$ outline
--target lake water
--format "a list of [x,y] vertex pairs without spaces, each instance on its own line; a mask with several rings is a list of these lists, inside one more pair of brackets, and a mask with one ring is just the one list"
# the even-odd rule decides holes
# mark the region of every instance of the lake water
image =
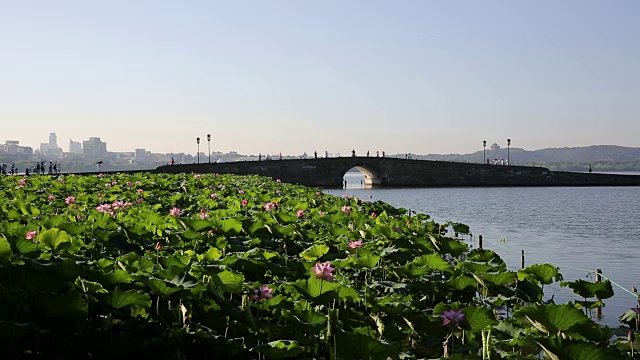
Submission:
[[[525,253],[526,265],[537,263],[551,263],[558,266],[566,281],[583,280],[594,281],[593,276],[587,277],[589,270],[602,269],[603,275],[622,287],[614,286],[614,297],[605,301],[601,323],[614,327],[619,326],[618,317],[636,305],[637,297],[621,288],[629,290],[634,286],[640,288],[640,273],[636,261],[640,261],[640,187],[540,187],[472,188],[362,188],[361,183],[363,176],[359,173],[346,173],[347,189],[326,189],[326,193],[341,196],[348,194],[367,200],[379,200],[393,205],[429,215],[438,222],[454,221],[469,225],[474,236],[470,241],[477,247],[477,235],[483,235],[483,247],[497,252],[507,264],[510,270],[520,269],[522,249]],[[582,300],[569,289],[556,286],[546,286],[545,291],[547,298],[553,294],[556,303],[563,303],[569,300]]]

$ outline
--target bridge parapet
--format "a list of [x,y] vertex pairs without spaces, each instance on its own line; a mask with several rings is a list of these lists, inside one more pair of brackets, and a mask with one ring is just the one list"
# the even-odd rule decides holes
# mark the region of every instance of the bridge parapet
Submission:
[[376,186],[403,187],[417,186],[426,187],[449,187],[464,186],[468,187],[497,186],[640,186],[640,176],[587,173],[555,172],[543,167],[492,165],[486,164],[371,157],[345,157],[337,158],[301,159],[192,164],[160,166],[155,172],[176,173],[229,173],[245,175],[253,174],[266,176],[286,182],[316,187],[335,188],[342,187],[344,174],[352,168],[356,167],[366,175],[365,180],[369,184]]

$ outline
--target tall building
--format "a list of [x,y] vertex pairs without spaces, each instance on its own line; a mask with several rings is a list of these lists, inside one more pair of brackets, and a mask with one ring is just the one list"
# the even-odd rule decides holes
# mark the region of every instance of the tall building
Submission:
[[146,150],[144,149],[135,149],[135,160],[141,162],[146,162],[148,159],[148,154]]
[[104,159],[107,157],[106,142],[102,142],[99,137],[90,137],[88,141],[83,141],[82,152],[84,157],[90,159]]
[[54,133],[50,133],[49,138],[49,143],[50,147],[54,148],[58,147],[57,142],[57,135]]
[[82,155],[83,153],[82,147],[82,143],[73,141],[74,140],[70,139],[69,148],[69,152],[73,154]]

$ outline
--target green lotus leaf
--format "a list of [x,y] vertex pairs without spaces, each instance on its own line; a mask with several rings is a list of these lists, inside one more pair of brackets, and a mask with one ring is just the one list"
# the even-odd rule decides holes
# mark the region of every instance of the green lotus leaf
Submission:
[[22,254],[28,254],[37,251],[38,246],[37,243],[33,242],[33,241],[20,238],[16,240],[14,244],[17,250]]
[[326,300],[334,298],[343,301],[351,300],[354,301],[358,301],[359,297],[356,291],[350,287],[342,286],[336,282],[331,282],[321,279],[317,279],[313,274],[307,279],[300,279],[288,286],[295,289],[301,293],[313,298],[318,298],[323,295],[333,292],[333,294],[329,294]]
[[99,293],[108,293],[108,292],[100,283],[96,282],[92,282],[87,280],[80,277],[78,277],[75,281],[75,286],[84,293],[90,293],[94,294]]
[[11,247],[9,243],[4,235],[0,234],[0,262],[7,262],[11,258],[13,253],[11,249]]
[[506,272],[492,273],[486,273],[482,275],[482,277],[486,283],[497,285],[511,285],[515,283],[517,279],[517,273],[510,271],[504,271]]
[[547,356],[553,359],[566,360],[620,360],[627,358],[614,348],[610,347],[606,347],[592,343],[574,340],[567,340],[557,337],[547,338],[535,339],[536,343],[540,346]]
[[584,298],[596,297],[599,299],[608,299],[614,295],[613,289],[610,281],[606,280],[603,282],[590,282],[579,279],[572,282],[561,282],[560,285],[563,286],[567,286],[572,289],[575,293]]
[[329,247],[327,245],[321,244],[315,244],[305,250],[301,253],[300,254],[301,257],[309,261],[313,261],[316,260],[324,255],[329,251]]
[[190,229],[196,232],[201,232],[210,230],[214,228],[215,227],[215,223],[209,220],[201,219],[181,219],[180,221],[189,229]]
[[86,230],[86,226],[84,224],[74,223],[62,223],[55,226],[71,235],[75,236],[79,236],[84,234]]
[[432,270],[436,270],[446,272],[451,272],[453,268],[452,268],[451,264],[442,258],[442,256],[438,254],[429,254],[421,256],[406,264],[405,267],[414,268],[424,267]]
[[469,226],[461,223],[452,223],[451,225],[453,229],[456,233],[464,234],[468,234],[470,233],[470,229]]
[[211,248],[207,250],[203,256],[203,258],[209,262],[212,262],[219,259],[222,255],[222,253],[219,249],[215,248]]
[[518,271],[518,280],[528,279],[541,284],[547,285],[553,282],[562,280],[562,276],[559,272],[558,268],[554,266],[547,264],[533,264],[523,269]]
[[355,261],[356,268],[360,268],[364,267],[367,268],[372,269],[376,267],[381,258],[382,257],[370,253],[363,256],[359,256]]
[[[561,305],[551,304],[544,305],[534,304],[529,307],[521,307],[518,311],[514,312],[514,316],[524,323],[531,322],[538,330],[552,334],[562,331],[568,330],[574,326],[590,323],[590,319],[585,316],[582,311],[570,304]],[[535,325],[541,325],[542,327]]]
[[257,352],[263,354],[268,358],[275,359],[279,359],[292,358],[297,357],[305,351],[304,347],[302,347],[294,340],[277,340],[279,341],[274,341],[254,347],[251,351]]
[[112,307],[116,309],[120,309],[126,307],[138,306],[144,308],[149,308],[152,302],[151,302],[149,294],[145,293],[141,291],[127,291],[123,290],[119,287],[116,287],[114,291],[113,291],[108,294],[104,295],[105,302]]
[[157,294],[164,295],[162,296],[167,296],[181,290],[181,288],[179,287],[172,286],[173,284],[167,282],[162,280],[156,279],[151,279],[146,280],[145,283],[149,289]]
[[440,245],[440,252],[446,254],[450,254],[455,257],[459,256],[466,252],[468,248],[468,245],[460,241],[453,239],[441,242]]
[[45,245],[49,249],[54,251],[61,250],[67,248],[71,245],[71,239],[66,232],[56,228],[52,228],[54,229],[49,229],[39,234],[37,238],[39,242]]
[[243,287],[244,275],[242,274],[233,272],[225,270],[212,276],[213,281],[221,290],[232,293],[240,293]]
[[467,261],[473,261],[483,263],[488,263],[496,265],[500,265],[504,264],[504,262],[497,253],[491,250],[483,249],[476,248],[476,249],[471,250],[467,256]]
[[477,288],[478,282],[474,278],[467,275],[460,275],[462,276],[452,277],[445,283],[449,286],[454,290],[461,291],[467,288]]
[[464,321],[469,327],[472,332],[478,332],[481,330],[483,330],[495,325],[498,323],[492,310],[488,308],[482,307],[463,307],[462,312],[464,315]]

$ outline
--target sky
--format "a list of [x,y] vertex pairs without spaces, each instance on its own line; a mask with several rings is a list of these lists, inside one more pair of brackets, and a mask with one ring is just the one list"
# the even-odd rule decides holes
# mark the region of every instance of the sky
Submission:
[[200,151],[206,151],[206,134],[211,134],[211,150],[245,154],[270,153],[297,154],[329,151],[342,154],[384,151],[388,153],[467,153],[482,150],[482,140],[504,146],[510,137],[512,147],[530,149],[599,145],[640,146],[640,0],[523,1],[409,1],[278,1],[64,1],[0,0],[0,143],[11,139],[35,148],[55,131],[60,146],[67,152],[69,142],[101,136],[109,151],[132,151],[138,147],[159,153],[197,151],[196,136],[201,138]]

